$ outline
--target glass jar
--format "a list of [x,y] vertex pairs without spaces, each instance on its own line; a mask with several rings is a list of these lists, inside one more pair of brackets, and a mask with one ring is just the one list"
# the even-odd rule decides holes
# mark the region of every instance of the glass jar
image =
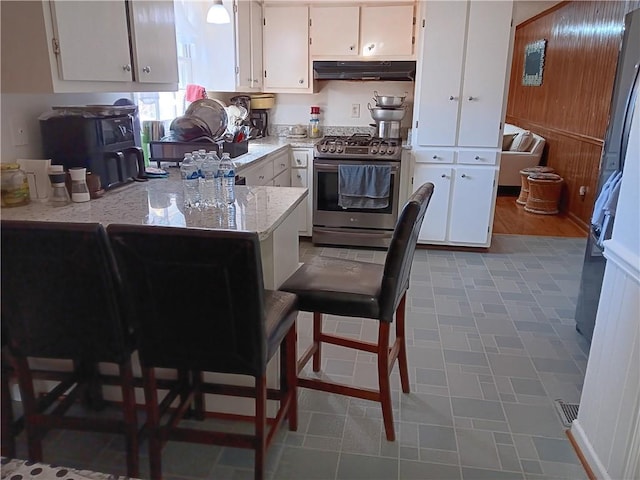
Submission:
[[27,177],[24,171],[22,171],[17,163],[0,164],[1,190],[1,207],[13,207],[25,205],[30,202],[30,196]]
[[320,107],[316,106],[311,106],[311,112],[310,116],[308,134],[309,138],[318,138],[321,136],[320,131],[320,122],[319,118],[320,112]]

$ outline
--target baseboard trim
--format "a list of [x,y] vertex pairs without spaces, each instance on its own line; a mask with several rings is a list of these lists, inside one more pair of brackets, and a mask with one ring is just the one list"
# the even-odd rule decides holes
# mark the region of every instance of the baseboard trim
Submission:
[[[567,429],[565,432],[585,471],[590,480],[612,480],[608,473],[597,456],[580,425],[578,420],[574,420],[570,429]],[[594,472],[594,467],[597,472]]]

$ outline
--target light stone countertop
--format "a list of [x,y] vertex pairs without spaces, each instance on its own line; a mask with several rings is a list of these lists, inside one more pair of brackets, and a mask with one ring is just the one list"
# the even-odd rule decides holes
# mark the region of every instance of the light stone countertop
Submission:
[[219,229],[231,229],[257,232],[260,240],[266,239],[307,196],[309,191],[305,188],[291,187],[249,186],[236,186],[236,202],[228,209],[204,208],[188,208],[183,205],[183,194],[178,169],[171,168],[170,177],[165,179],[152,179],[146,182],[134,182],[106,192],[103,197],[83,203],[71,203],[62,207],[55,207],[47,202],[42,203],[32,202],[25,206],[1,209],[1,219],[90,223],[94,222],[101,223],[105,226],[112,223],[162,225],[168,226]]

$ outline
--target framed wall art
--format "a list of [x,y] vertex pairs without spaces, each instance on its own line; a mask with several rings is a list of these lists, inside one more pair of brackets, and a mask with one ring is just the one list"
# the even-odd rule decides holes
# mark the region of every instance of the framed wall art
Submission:
[[526,45],[524,55],[524,64],[522,84],[526,86],[539,86],[542,84],[544,61],[545,56],[546,40],[542,39],[528,44]]

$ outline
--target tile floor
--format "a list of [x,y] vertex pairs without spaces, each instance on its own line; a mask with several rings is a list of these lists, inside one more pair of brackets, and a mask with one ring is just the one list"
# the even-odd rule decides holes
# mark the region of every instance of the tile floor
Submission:
[[[300,419],[298,432],[280,431],[268,455],[268,479],[583,479],[587,478],[564,433],[564,428],[553,405],[554,398],[578,404],[588,353],[588,343],[575,331],[573,319],[585,243],[585,239],[495,235],[489,252],[477,253],[419,249],[415,255],[407,307],[407,335],[412,393],[402,394],[396,369],[392,383],[397,442],[386,442],[379,407],[375,403],[302,389],[299,394]],[[163,453],[165,479],[240,479],[252,477],[253,455],[251,451],[169,442]],[[124,473],[123,441],[116,436],[52,431],[45,443],[45,462],[120,474]],[[323,374],[338,380],[376,387],[376,365],[371,355],[327,346],[323,359]],[[377,330],[373,321],[328,316],[324,329],[374,341]],[[304,241],[300,251],[302,260],[321,254],[383,263],[384,252],[358,249],[318,248]],[[310,339],[310,314],[299,314],[301,350]],[[143,479],[148,471],[145,444],[141,458]],[[20,456],[25,454],[24,444],[20,441]]]

